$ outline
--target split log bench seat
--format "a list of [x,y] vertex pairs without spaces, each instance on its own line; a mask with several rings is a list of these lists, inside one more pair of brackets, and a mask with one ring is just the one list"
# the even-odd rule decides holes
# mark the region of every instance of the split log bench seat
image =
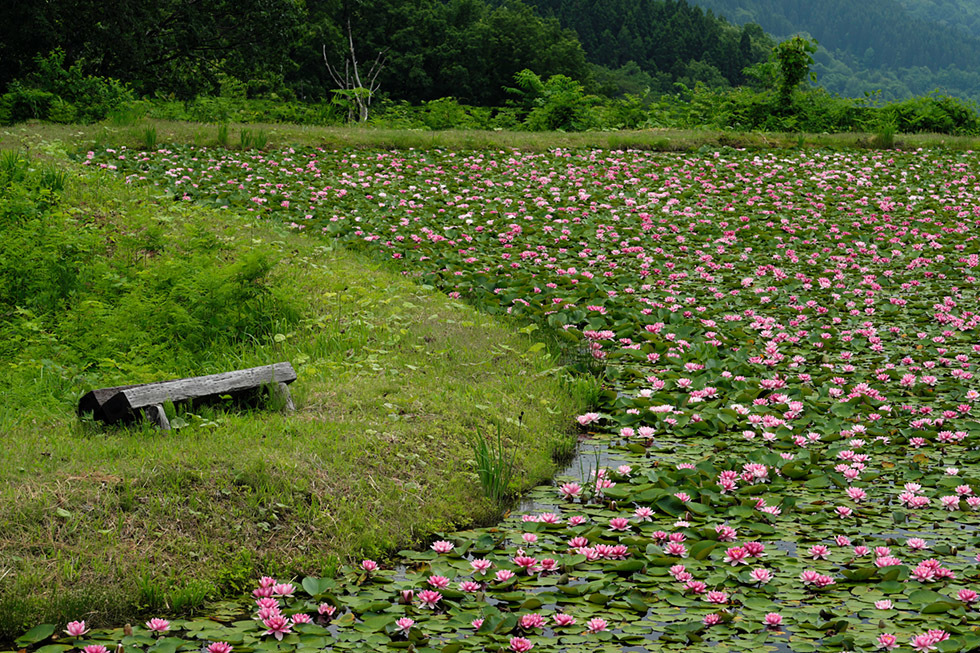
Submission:
[[222,397],[228,396],[241,401],[255,401],[265,388],[278,395],[286,409],[292,411],[294,407],[288,387],[297,377],[290,363],[283,362],[269,365],[204,376],[143,384],[99,389],[88,392],[79,400],[78,411],[79,416],[91,413],[93,418],[109,424],[132,421],[142,416],[154,422],[163,430],[170,430],[170,425],[162,405],[168,401],[174,403],[188,402],[193,406],[215,401]]

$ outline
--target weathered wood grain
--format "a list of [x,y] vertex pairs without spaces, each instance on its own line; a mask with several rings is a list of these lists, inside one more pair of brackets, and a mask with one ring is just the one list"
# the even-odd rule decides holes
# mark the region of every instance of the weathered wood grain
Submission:
[[[283,398],[286,409],[292,409],[292,402],[287,385],[296,379],[296,373],[289,362],[270,365],[211,375],[129,386],[123,386],[93,390],[80,398],[78,410],[80,415],[91,411],[94,418],[110,423],[129,420],[144,412],[156,415],[159,411],[150,407],[158,407],[167,402],[177,403],[188,401],[200,403],[214,400],[227,395],[237,398],[243,395],[256,393],[267,385]],[[163,423],[158,419],[154,419],[162,427]]]

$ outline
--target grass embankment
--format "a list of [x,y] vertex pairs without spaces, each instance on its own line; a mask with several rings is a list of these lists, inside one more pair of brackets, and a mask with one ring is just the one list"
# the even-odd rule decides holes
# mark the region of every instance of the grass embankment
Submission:
[[980,150],[980,138],[939,134],[884,134],[862,133],[827,134],[774,133],[660,129],[579,133],[455,130],[432,131],[381,129],[369,127],[326,127],[280,124],[216,125],[143,119],[130,125],[68,125],[29,123],[6,128],[1,146],[30,148],[46,143],[61,141],[90,147],[123,146],[151,149],[161,143],[182,143],[203,146],[226,146],[234,148],[257,143],[261,146],[316,145],[331,149],[357,148],[384,149],[435,148],[453,150],[480,149],[517,149],[527,151],[543,151],[558,148],[636,149],[654,151],[690,151],[705,147],[730,147],[756,149],[824,148],[833,149],[943,148],[953,150]]
[[[258,574],[330,573],[339,561],[422,543],[434,533],[493,516],[498,508],[483,497],[473,466],[469,438],[493,432],[498,421],[518,464],[512,489],[527,486],[553,473],[552,451],[574,445],[574,435],[563,431],[582,407],[562,385],[554,360],[511,325],[503,325],[350,252],[238,215],[173,202],[78,167],[52,168],[3,151],[0,174],[1,273],[0,310],[0,425],[4,449],[0,464],[0,640],[9,639],[37,623],[83,618],[94,624],[130,620],[142,612],[180,612],[251,586]],[[291,360],[300,376],[292,388],[298,412],[211,410],[182,416],[188,426],[166,434],[147,428],[102,428],[74,417],[75,401],[86,389],[218,372],[277,361]]]

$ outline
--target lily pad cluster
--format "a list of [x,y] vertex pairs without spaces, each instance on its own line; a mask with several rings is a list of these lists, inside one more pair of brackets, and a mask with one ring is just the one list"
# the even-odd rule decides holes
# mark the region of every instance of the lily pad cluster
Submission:
[[700,650],[869,651],[873,650],[966,651],[980,648],[980,494],[977,408],[980,307],[980,164],[973,153],[767,152],[722,151],[682,154],[593,151],[358,152],[292,148],[268,154],[179,147],[148,152],[113,150],[89,154],[86,163],[124,174],[131,183],[157,184],[178,201],[194,201],[257,214],[390,258],[404,273],[493,313],[515,315],[565,342],[571,365],[604,381],[600,407],[578,419],[616,461],[534,490],[533,507],[492,528],[449,534],[436,551],[404,552],[405,568],[382,570],[367,563],[332,580],[306,579],[291,593],[273,597],[283,620],[277,631],[259,614],[222,627],[180,623],[187,647],[221,640],[241,651],[288,648],[557,651]]

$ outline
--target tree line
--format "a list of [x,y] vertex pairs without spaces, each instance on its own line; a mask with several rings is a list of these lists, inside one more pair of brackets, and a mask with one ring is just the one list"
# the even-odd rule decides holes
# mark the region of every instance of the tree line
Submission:
[[377,80],[380,94],[392,100],[418,103],[448,96],[476,106],[500,106],[513,97],[514,75],[525,68],[546,79],[557,74],[581,81],[588,91],[613,95],[640,91],[669,92],[675,83],[728,87],[742,83],[742,69],[765,60],[773,44],[758,25],[736,27],[683,0],[577,0],[568,3],[543,0],[279,0],[58,0],[21,0],[0,7],[0,88],[43,72],[39,61],[57,51],[66,70],[74,67],[80,74],[119,80],[141,96],[189,100],[197,96],[228,93],[307,100],[329,99],[338,88],[327,67],[349,67],[352,50],[361,67],[384,58]]

